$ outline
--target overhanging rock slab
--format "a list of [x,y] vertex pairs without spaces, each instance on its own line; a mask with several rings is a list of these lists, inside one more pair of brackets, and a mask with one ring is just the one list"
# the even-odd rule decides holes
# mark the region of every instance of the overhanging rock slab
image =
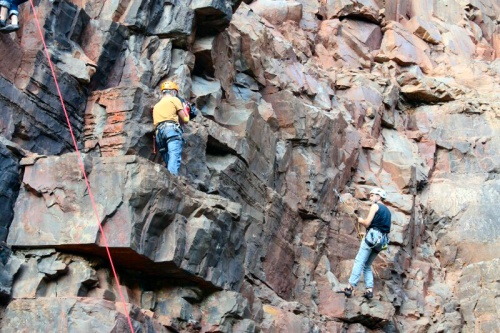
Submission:
[[[148,275],[203,280],[217,288],[236,289],[243,277],[242,270],[245,250],[243,233],[245,226],[240,220],[241,206],[226,199],[197,191],[184,183],[182,179],[170,176],[164,167],[134,156],[98,158],[83,155],[83,161],[92,190],[97,213],[100,217],[105,236],[115,262],[122,267],[136,269]],[[16,211],[7,242],[14,248],[44,248],[48,247],[75,252],[104,255],[104,238],[100,231],[76,153],[60,156],[46,157],[35,160],[24,159],[21,163],[26,168],[16,207]]]

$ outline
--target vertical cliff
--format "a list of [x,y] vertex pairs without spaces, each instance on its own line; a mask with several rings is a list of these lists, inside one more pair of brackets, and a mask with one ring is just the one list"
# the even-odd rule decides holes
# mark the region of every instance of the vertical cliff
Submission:
[[[136,332],[494,332],[500,330],[496,269],[499,263],[500,223],[497,214],[500,195],[500,6],[496,0],[363,0],[119,0],[42,0],[33,2],[68,114],[66,120],[29,0],[20,7],[21,30],[0,36],[0,332],[129,332],[128,315]],[[367,214],[367,195],[373,186],[385,188],[393,218],[390,248],[375,260],[375,298],[366,302],[358,289],[352,299],[336,293],[347,281],[359,245],[353,213]],[[159,84],[166,79],[178,82],[182,95],[196,104],[201,115],[187,125],[180,177],[171,176],[153,151],[151,108],[157,100]],[[70,121],[97,207],[94,211],[66,121]],[[104,235],[120,280],[118,286],[106,255]],[[104,236],[97,225],[96,213],[102,223]]]

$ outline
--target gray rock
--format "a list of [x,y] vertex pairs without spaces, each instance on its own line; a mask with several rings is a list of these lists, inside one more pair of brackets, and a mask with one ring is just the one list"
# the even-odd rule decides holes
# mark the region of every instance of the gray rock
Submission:
[[2,216],[0,223],[0,242],[6,241],[9,227],[12,221],[14,214],[14,203],[17,198],[20,186],[20,175],[19,160],[23,153],[20,149],[16,149],[16,145],[14,145],[5,140],[0,140],[0,168],[2,171],[0,175],[0,216]]
[[222,0],[191,0],[190,7],[195,11],[196,21],[196,27],[197,33],[201,36],[214,35],[222,31],[227,28],[231,20],[233,11],[238,7],[241,0],[234,0],[230,1]]
[[195,11],[185,4],[182,3],[178,0],[175,0],[166,2],[161,13],[161,17],[156,21],[149,25],[148,32],[151,34],[157,35],[161,38],[171,38],[175,44],[179,46],[185,46],[190,38],[192,38],[194,21],[195,19]]
[[168,39],[161,39],[155,36],[150,37],[148,44],[148,57],[151,61],[153,65],[153,74],[150,86],[155,87],[160,84],[161,80],[169,73],[171,65],[172,49],[172,42]]
[[208,330],[212,327],[218,327],[223,332],[231,332],[236,325],[236,332],[249,332],[250,328],[256,326],[249,317],[250,315],[248,301],[239,294],[238,293],[222,291],[223,292],[216,292],[205,299],[201,305],[201,312],[208,314],[203,323],[202,330]]
[[[34,84],[27,86],[29,93],[21,91],[0,76],[0,105],[4,112],[0,116],[5,129],[1,134],[7,139],[15,142],[23,148],[41,154],[51,154],[60,153],[72,149],[73,144],[63,116],[60,112],[61,105],[48,68],[42,62],[33,76],[33,82],[43,83],[43,89],[35,88]],[[85,102],[83,96],[78,96],[69,90],[76,88],[77,84],[76,80],[69,76],[62,76],[60,80],[61,88],[66,97],[67,108],[70,113],[70,120],[73,126],[75,135],[79,136],[83,127],[83,109]],[[34,92],[35,100],[30,99],[30,94]],[[37,105],[44,98],[44,106]]]
[[3,302],[10,299],[12,292],[12,288],[14,280],[14,277],[18,272],[23,262],[11,253],[13,252],[2,241],[0,244],[0,301]]
[[203,115],[211,117],[215,116],[215,111],[220,105],[222,95],[221,84],[216,80],[210,81],[194,75],[192,83],[192,93],[196,100],[196,104],[197,108],[201,111]]
[[93,62],[97,64],[96,72],[93,76],[90,85],[91,88],[96,90],[109,88],[118,85],[123,74],[123,62],[121,62],[123,51],[126,45],[126,41],[129,36],[128,30],[123,26],[112,21],[96,20],[91,20],[87,26],[81,38],[82,48],[87,55]]
[[[212,198],[185,185],[178,179],[168,176],[166,169],[148,161],[130,156],[118,158],[93,158],[83,156],[90,183],[101,184],[93,189],[98,212],[106,231],[109,247],[125,248],[122,258],[116,253],[117,263],[140,270],[140,261],[127,263],[131,257],[148,257],[143,268],[157,275],[177,275],[196,280],[206,280],[212,285],[236,290],[241,282],[245,246],[242,239],[244,226],[240,221],[240,206],[221,198]],[[87,195],[81,172],[73,167],[77,161],[77,155],[71,154],[41,159],[26,167],[24,185],[31,190],[22,192],[17,203],[18,209],[26,209],[34,214],[16,215],[8,240],[10,244],[20,247],[51,246],[70,249],[78,245],[82,251],[95,252],[103,243],[90,201]],[[35,294],[40,281],[36,280],[28,293]],[[79,276],[83,284],[88,278]],[[35,270],[35,266],[28,264],[28,269]],[[38,228],[26,228],[28,224]]]
[[[26,328],[26,323],[30,323],[31,329],[36,332],[45,331],[49,328],[54,331],[61,332],[81,332],[85,331],[92,332],[130,332],[126,317],[123,313],[123,304],[116,305],[109,301],[85,298],[39,298],[37,299],[21,299],[13,300],[7,307],[2,325],[2,332],[9,333],[18,332]],[[130,304],[127,305],[135,331],[168,333],[168,330],[159,323],[151,318],[142,314],[138,309]]]

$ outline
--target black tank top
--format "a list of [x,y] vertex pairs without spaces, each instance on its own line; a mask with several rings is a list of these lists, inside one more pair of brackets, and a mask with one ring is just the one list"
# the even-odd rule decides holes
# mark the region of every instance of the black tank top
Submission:
[[374,228],[378,230],[383,233],[389,233],[391,228],[391,214],[389,209],[384,205],[380,203],[377,203],[377,204],[379,208],[374,217],[370,225],[369,224],[368,230],[372,228]]

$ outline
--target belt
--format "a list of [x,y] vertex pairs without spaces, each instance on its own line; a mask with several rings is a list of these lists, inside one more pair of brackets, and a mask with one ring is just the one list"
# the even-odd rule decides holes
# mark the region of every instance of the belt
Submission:
[[157,126],[158,127],[156,128],[161,127],[169,125],[174,126],[179,126],[181,125],[177,122],[173,121],[162,121],[164,122],[160,122]]
[[172,121],[163,121],[157,125],[156,129],[159,129],[165,127],[175,127],[180,128],[180,124],[176,122]]
[[156,128],[156,134],[157,134],[159,129],[166,128],[174,128],[183,132],[181,127],[179,123],[172,121],[164,121],[160,123],[159,123]]

